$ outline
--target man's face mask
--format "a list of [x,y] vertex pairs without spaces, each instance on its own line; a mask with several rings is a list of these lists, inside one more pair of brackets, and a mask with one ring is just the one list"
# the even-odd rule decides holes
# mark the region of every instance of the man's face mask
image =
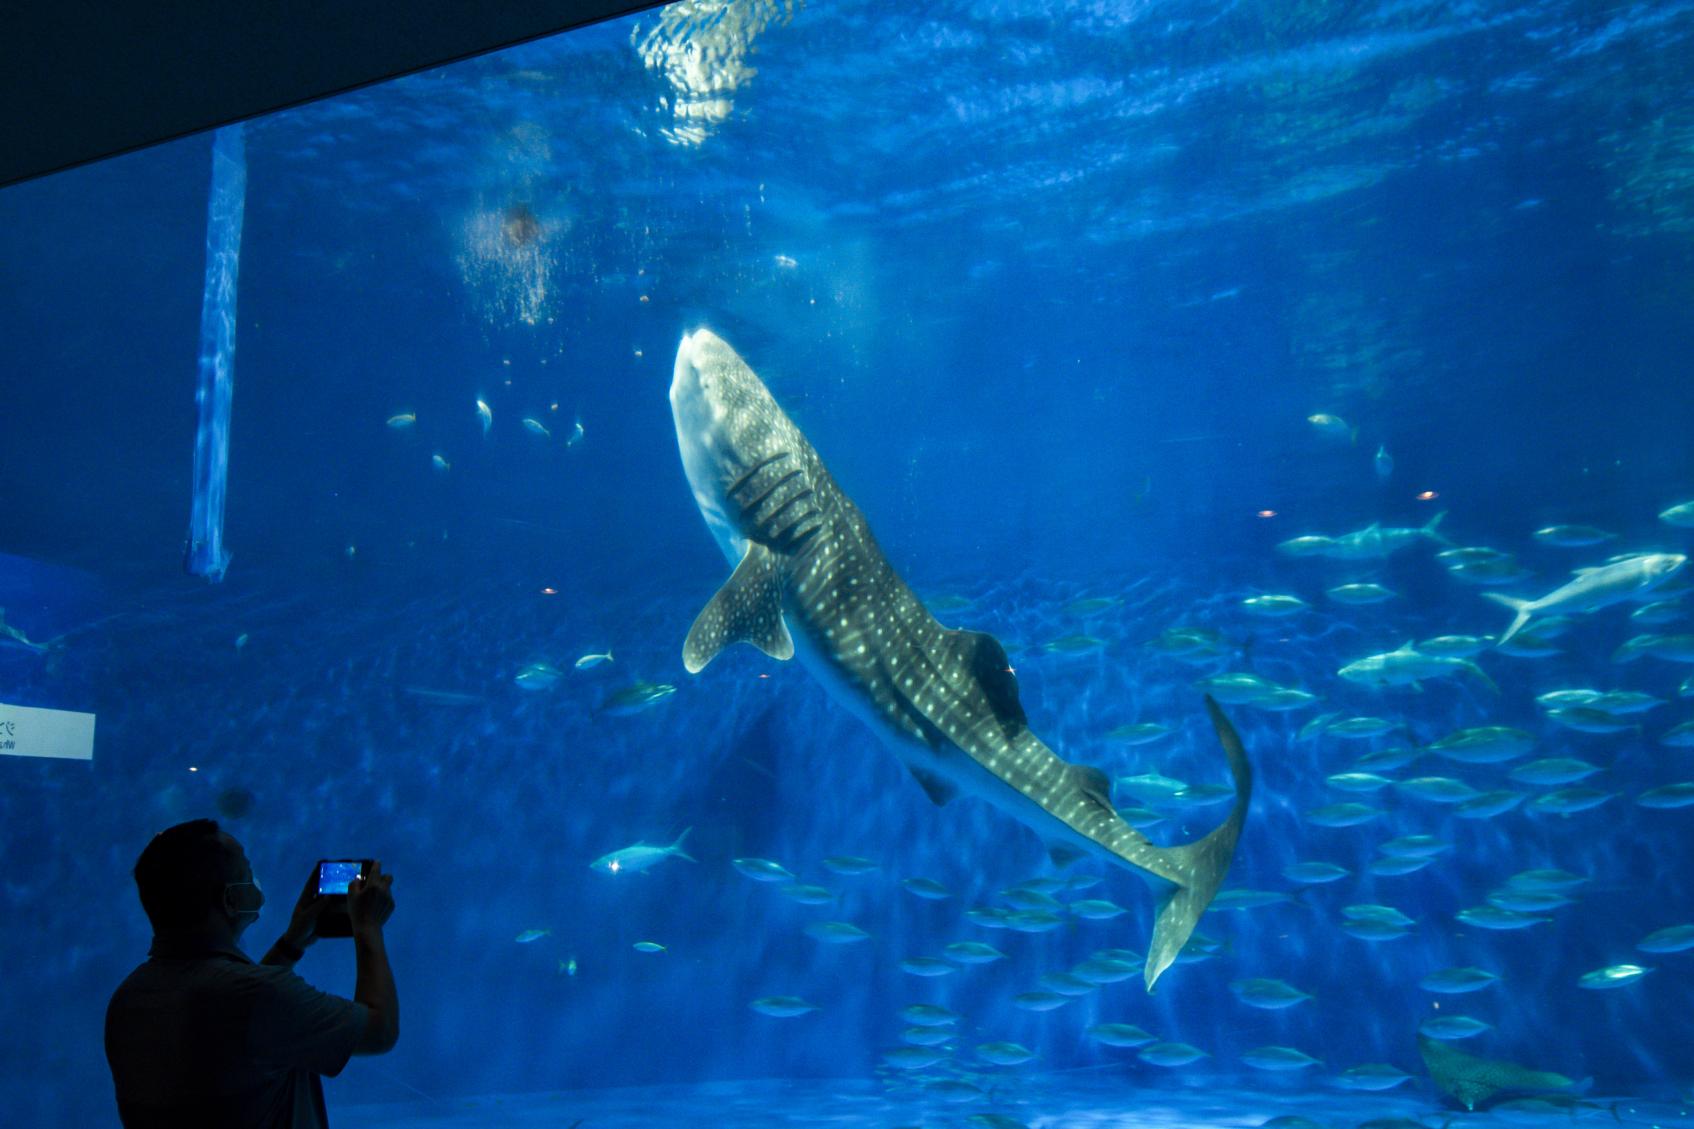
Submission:
[[251,881],[225,884],[223,895],[224,910],[235,918],[235,925],[238,930],[254,923],[258,918],[266,898],[256,878]]

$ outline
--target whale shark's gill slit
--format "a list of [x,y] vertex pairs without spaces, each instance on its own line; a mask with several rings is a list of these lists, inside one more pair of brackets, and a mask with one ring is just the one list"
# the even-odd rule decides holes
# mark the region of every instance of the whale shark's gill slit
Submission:
[[787,543],[791,549],[797,550],[805,546],[815,536],[821,531],[823,523],[821,515],[814,512],[800,522],[789,535]]
[[757,505],[743,512],[753,526],[766,529],[774,529],[778,526],[777,517],[796,500],[804,497],[813,491],[801,476],[796,475],[786,479],[775,488],[767,493]]
[[802,470],[796,468],[781,476],[755,497],[743,503],[742,507],[744,514],[750,514],[760,507],[785,485],[791,481],[802,476]]
[[772,540],[790,541],[789,532],[799,526],[808,517],[817,513],[815,507],[804,509],[793,515],[786,525],[779,523],[778,519],[798,503],[814,496],[814,490],[808,487],[787,500],[759,524],[769,530]]
[[726,495],[732,496],[736,493],[764,469],[781,460],[791,457],[791,453],[786,451],[780,451],[759,461],[734,480],[725,490]]

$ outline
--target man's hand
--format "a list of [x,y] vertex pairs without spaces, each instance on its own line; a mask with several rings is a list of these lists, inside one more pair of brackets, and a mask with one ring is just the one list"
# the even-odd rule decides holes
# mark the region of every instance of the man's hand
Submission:
[[316,930],[318,919],[329,903],[329,897],[317,893],[318,872],[315,864],[309,873],[303,890],[293,909],[289,925],[282,938],[298,949],[303,951],[317,939]]
[[374,931],[378,932],[394,910],[394,903],[391,892],[393,876],[382,873],[380,860],[373,860],[369,874],[352,880],[349,886],[348,911],[355,936]]

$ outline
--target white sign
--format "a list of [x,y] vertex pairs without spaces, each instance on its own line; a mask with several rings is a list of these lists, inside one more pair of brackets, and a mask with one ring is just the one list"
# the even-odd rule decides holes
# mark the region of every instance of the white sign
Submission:
[[0,755],[87,760],[92,760],[95,723],[95,714],[0,703]]

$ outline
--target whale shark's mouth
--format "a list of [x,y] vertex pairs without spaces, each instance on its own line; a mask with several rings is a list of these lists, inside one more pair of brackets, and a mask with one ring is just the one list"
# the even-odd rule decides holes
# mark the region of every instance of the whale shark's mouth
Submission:
[[734,446],[723,427],[728,411],[723,395],[727,378],[723,355],[729,348],[708,329],[700,329],[683,336],[675,360],[669,396],[683,466],[696,501],[714,537],[730,561],[738,561],[747,546],[731,519],[724,485],[734,478],[736,465]]

